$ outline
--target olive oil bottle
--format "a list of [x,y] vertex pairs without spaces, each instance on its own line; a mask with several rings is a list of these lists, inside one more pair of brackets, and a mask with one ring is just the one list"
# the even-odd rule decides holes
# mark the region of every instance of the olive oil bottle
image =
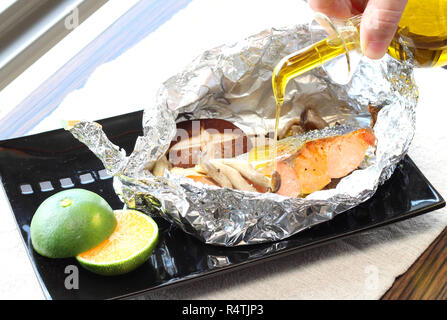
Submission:
[[[447,65],[447,0],[409,0],[400,22],[395,36],[388,50],[388,54],[401,61],[405,61],[411,58],[416,67],[434,67]],[[282,59],[275,68],[272,79],[273,90],[276,101],[276,123],[273,150],[273,166],[276,171],[276,145],[281,108],[283,103],[287,85],[290,80],[308,71],[320,66],[340,56],[345,55],[347,60],[347,68],[346,72],[351,73],[350,52],[355,50],[360,52],[360,41],[359,32],[361,16],[357,16],[347,20],[342,23],[331,20],[325,16],[318,14],[316,19],[329,34],[327,38]]]

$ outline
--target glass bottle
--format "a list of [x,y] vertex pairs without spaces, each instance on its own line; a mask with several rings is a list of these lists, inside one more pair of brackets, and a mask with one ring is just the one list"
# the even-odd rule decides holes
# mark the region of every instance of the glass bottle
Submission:
[[[324,15],[318,13],[311,27],[311,35],[320,34],[322,29],[327,33],[327,37],[314,43],[310,46],[283,58],[274,70],[272,81],[275,97],[279,103],[283,100],[287,84],[291,79],[317,67],[322,66],[337,83],[345,83],[349,81],[356,64],[361,54],[360,45],[360,29],[361,15],[345,20],[331,19]],[[434,67],[447,65],[447,0],[409,0],[400,22],[397,32],[388,49],[388,54],[399,60],[412,61],[416,67]],[[333,63],[335,59],[338,63]]]

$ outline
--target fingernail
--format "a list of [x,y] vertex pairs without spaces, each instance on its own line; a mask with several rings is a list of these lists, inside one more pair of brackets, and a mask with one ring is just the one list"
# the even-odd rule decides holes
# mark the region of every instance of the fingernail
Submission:
[[371,59],[378,59],[382,58],[385,54],[387,50],[388,46],[387,42],[383,41],[377,41],[371,40],[361,44],[361,48],[364,55]]

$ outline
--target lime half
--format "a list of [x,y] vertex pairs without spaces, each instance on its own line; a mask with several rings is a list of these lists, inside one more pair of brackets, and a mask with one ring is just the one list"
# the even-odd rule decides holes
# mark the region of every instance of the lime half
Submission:
[[33,247],[39,254],[51,258],[66,258],[73,257],[100,244],[114,232],[116,225],[116,221],[113,210],[101,196],[87,190],[79,189],[72,189],[57,193],[44,201],[38,208],[33,217],[31,224],[31,239]]

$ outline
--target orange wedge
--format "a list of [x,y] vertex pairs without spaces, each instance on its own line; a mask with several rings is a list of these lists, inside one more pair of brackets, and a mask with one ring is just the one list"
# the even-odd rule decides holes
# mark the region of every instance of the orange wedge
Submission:
[[134,270],[147,261],[156,245],[158,238],[158,227],[154,220],[148,216],[140,212],[133,210],[116,210],[114,213],[117,220],[117,227],[110,237],[97,246],[83,253],[79,254],[76,258],[81,265],[88,270],[101,275],[120,275]]

